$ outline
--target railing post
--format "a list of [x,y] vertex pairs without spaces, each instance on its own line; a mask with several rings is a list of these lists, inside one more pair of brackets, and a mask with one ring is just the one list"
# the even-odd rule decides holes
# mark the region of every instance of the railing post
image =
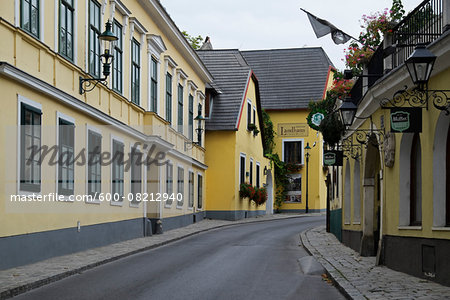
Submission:
[[444,32],[448,30],[450,30],[450,0],[443,0],[443,30]]
[[[383,73],[385,73],[393,69],[393,56],[395,52],[383,59]],[[383,49],[387,49],[388,47],[392,46],[393,42],[393,34],[389,33],[386,33],[384,37],[383,44]]]

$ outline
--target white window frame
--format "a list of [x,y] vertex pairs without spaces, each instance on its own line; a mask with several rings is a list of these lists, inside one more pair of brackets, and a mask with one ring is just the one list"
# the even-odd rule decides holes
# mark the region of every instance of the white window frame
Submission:
[[[261,166],[260,162],[256,161],[255,170],[255,186],[259,188],[262,186],[261,181],[262,177],[261,176]],[[256,179],[258,178],[258,174],[259,176],[259,185]],[[259,167],[259,172],[257,171],[258,169]]]
[[[77,28],[78,24],[78,8],[77,10],[78,4],[78,0],[72,0],[74,1],[73,8],[74,6],[73,25],[73,61],[72,59],[73,64],[77,65],[77,58],[78,38],[78,32]],[[60,25],[59,21],[60,13],[60,0],[55,0],[55,27],[54,42],[55,44],[54,49],[56,53],[59,53],[59,31]]]
[[[59,120],[61,119],[65,121],[70,122],[74,125],[74,155],[76,156],[75,146],[76,136],[76,131],[75,118],[72,117],[58,111],[56,111],[56,142],[55,144],[58,150],[58,159],[60,154],[59,151]],[[55,194],[58,194],[59,190],[58,191],[59,181],[59,164],[56,164],[56,179]],[[69,202],[74,202],[74,199],[70,199],[70,197],[63,195],[61,195],[59,199],[62,199],[62,201]],[[76,188],[75,181],[75,177],[74,180],[74,195],[75,193],[75,186]],[[74,178],[75,176],[75,167],[74,169]],[[73,163],[76,164],[76,162]]]
[[[205,192],[204,194],[205,186],[205,178],[203,173],[201,172],[196,172],[197,182],[196,186],[194,183],[194,188],[196,187],[197,194],[194,190],[194,207],[195,205],[195,198],[197,199],[197,203],[196,210],[199,211],[203,211],[205,206]],[[198,180],[199,176],[202,178],[202,207],[200,208],[198,207],[198,203],[199,197],[198,192],[199,190],[198,185],[200,181]]]
[[[171,165],[172,167],[172,192],[173,194],[174,186],[174,165],[173,161],[169,159],[167,162],[167,163],[164,168],[165,178],[164,182],[164,186],[165,188],[163,193],[167,193],[168,195],[167,179],[168,181],[167,165]],[[169,204],[168,205],[166,200],[164,203],[164,208],[169,209],[171,208],[174,201],[173,201]],[[170,195],[167,196],[170,197]],[[163,200],[164,199],[160,200],[163,201]]]
[[[111,206],[123,206],[124,199],[120,199],[119,201],[114,201],[113,186],[113,181],[112,183],[113,177],[113,164],[112,160],[114,156],[113,150],[113,146],[114,142],[118,142],[122,144],[124,149],[124,160],[125,158],[125,153],[126,145],[123,139],[122,138],[112,134],[110,136],[110,149],[111,153],[110,162],[111,160],[110,169],[110,181],[109,179],[110,184],[110,188],[109,190],[112,196],[110,203]],[[126,179],[125,176],[125,170],[123,170],[123,183],[124,193],[123,195],[126,199],[125,186]]]
[[[246,160],[247,162],[246,154],[244,153],[240,153],[239,160],[239,168],[238,172],[239,186],[241,185],[239,184],[245,183],[246,173]],[[244,170],[244,182],[241,182],[241,173],[242,167],[241,160],[242,156],[244,159]]]
[[183,205],[180,206],[178,200],[174,200],[176,201],[176,209],[182,210],[184,206],[185,201],[184,200],[186,187],[185,189],[185,177],[186,179],[185,173],[185,169],[183,165],[179,164],[177,164],[177,187],[176,194],[174,193],[176,196],[175,198],[177,199],[177,195],[181,192],[178,190],[179,178],[179,169],[182,169],[183,171],[183,186],[182,199]]
[[247,99],[247,118],[246,129],[249,133],[250,132],[249,128],[248,128],[251,123],[252,125],[252,116],[253,112],[251,110],[250,114],[250,118],[249,119],[249,114],[248,109],[249,111],[249,106],[250,104],[250,108],[254,108],[253,107],[252,103],[250,99]]
[[[86,124],[86,129],[85,133],[86,135],[85,139],[86,139],[85,143],[86,147],[86,154],[85,181],[85,191],[86,191],[85,195],[89,195],[89,184],[88,180],[89,176],[89,162],[88,164],[89,158],[89,154],[88,156],[89,150],[89,143],[88,145],[89,137],[89,131],[95,132],[101,136],[102,136],[101,142],[101,146],[103,146],[103,138],[101,130],[96,127],[92,126],[93,125]],[[101,203],[99,199],[92,199],[92,201],[85,201],[85,203],[90,204],[95,204],[100,205]],[[101,186],[101,188],[104,182],[102,177]],[[103,178],[103,169],[101,165],[102,176]],[[87,200],[90,198],[88,197],[85,199]]]
[[298,139],[282,139],[282,161],[285,162],[285,158],[284,156],[285,150],[285,142],[296,142],[301,141],[302,143],[301,150],[302,148],[301,159],[301,163],[299,164],[303,165],[304,163],[304,139],[302,138]]
[[253,180],[253,174],[254,176],[253,172],[254,162],[253,158],[250,158],[249,173],[249,184],[252,185],[253,185],[254,181]]
[[[21,104],[23,103],[41,111],[41,143],[42,141],[42,129],[43,123],[42,125],[43,115],[42,104],[29,99],[19,94],[18,95],[18,101],[17,105],[18,109],[17,116],[18,123],[17,130],[17,158],[18,156],[17,163],[17,195],[30,196],[34,195],[38,196],[42,195],[42,180],[41,181],[41,188],[39,193],[26,191],[22,191],[20,188],[21,174],[21,120]],[[42,167],[40,170],[40,174],[41,180],[42,178]]]
[[[193,169],[191,168],[189,168],[188,171],[188,194],[187,209],[189,210],[193,210],[195,206],[195,184],[196,180],[195,179],[196,175]],[[194,180],[192,184],[193,193],[192,194],[193,197],[192,202],[192,206],[189,206],[189,198],[191,195],[191,193],[189,193],[189,186],[190,188],[189,179],[190,179],[189,177],[191,173],[193,174],[193,178]]]
[[[129,152],[128,157],[124,160],[130,160],[129,178],[128,183],[129,181],[129,194],[131,194],[132,192],[132,180],[131,163],[132,163],[131,159],[131,155],[133,148],[138,151],[142,154],[143,160],[145,159],[144,155],[146,154],[141,151],[141,146],[139,145],[136,147],[134,147],[134,144],[130,143],[129,148]],[[142,166],[146,166],[145,165],[141,165],[141,189],[140,193],[145,194],[143,193],[144,185],[144,173],[145,168]],[[131,200],[130,202],[127,196],[128,194],[125,194],[125,200],[129,202],[129,206],[133,208],[139,208],[142,201],[140,201],[136,204],[134,204]],[[135,197],[135,195],[132,196]]]

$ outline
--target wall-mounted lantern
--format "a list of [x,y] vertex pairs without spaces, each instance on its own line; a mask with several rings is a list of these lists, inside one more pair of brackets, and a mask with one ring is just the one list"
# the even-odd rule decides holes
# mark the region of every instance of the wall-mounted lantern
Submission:
[[80,75],[79,82],[79,93],[82,94],[91,91],[96,87],[99,82],[105,82],[110,74],[111,68],[111,63],[113,59],[112,51],[114,44],[114,42],[118,40],[118,38],[112,31],[112,25],[111,21],[108,21],[105,26],[105,31],[99,35],[99,39],[103,45],[104,53],[99,56],[103,65],[103,78],[82,78]]

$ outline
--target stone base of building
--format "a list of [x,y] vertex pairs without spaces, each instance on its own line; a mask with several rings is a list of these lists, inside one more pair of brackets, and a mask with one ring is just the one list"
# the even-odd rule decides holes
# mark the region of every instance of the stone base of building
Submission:
[[342,243],[348,247],[359,253],[361,249],[362,231],[346,230],[342,229]]
[[267,214],[265,210],[250,211],[244,210],[239,210],[235,211],[207,211],[206,214],[206,218],[214,219],[229,220],[233,221],[242,219],[247,218],[254,217]]
[[399,271],[418,277],[434,281],[450,287],[450,240],[425,238],[407,237],[385,235],[383,239],[382,263],[392,269]]
[[79,232],[77,227],[69,228],[26,234],[4,237],[0,237],[0,270],[2,270],[33,263],[43,260],[58,256],[65,255],[85,250],[144,236],[145,223],[143,218],[83,226],[82,223]]
[[[206,212],[202,211],[200,212],[172,217],[164,218],[161,220],[162,226],[162,230],[163,232],[187,226],[193,224],[202,220],[205,218]],[[150,219],[152,223],[153,233],[154,235],[156,232],[156,222],[160,219]]]

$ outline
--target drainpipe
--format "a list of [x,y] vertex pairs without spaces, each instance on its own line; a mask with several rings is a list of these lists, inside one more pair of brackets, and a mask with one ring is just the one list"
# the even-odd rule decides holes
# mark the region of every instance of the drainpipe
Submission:
[[385,199],[384,190],[385,190],[384,185],[384,177],[383,168],[379,171],[379,175],[380,181],[379,179],[380,191],[380,215],[379,226],[380,230],[379,237],[378,247],[376,259],[376,265],[380,265],[382,263],[381,259],[383,240],[382,242],[383,234],[383,223],[384,217],[383,219],[384,205],[384,197]]

